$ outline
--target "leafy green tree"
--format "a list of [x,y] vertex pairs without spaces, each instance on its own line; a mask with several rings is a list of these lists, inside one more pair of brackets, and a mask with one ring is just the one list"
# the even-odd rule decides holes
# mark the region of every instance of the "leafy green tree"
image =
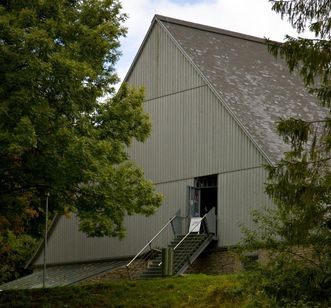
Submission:
[[13,280],[24,274],[30,273],[30,270],[25,268],[26,261],[31,257],[31,248],[36,246],[36,240],[32,237],[26,234],[21,234],[15,235],[11,230],[7,230],[0,233],[0,283],[8,281]]
[[[119,0],[7,0],[0,3],[0,201],[0,220],[2,233],[9,229],[19,234],[23,232],[38,235],[40,231],[38,220],[41,216],[45,202],[45,192],[50,193],[50,208],[53,213],[76,212],[80,219],[80,228],[90,236],[125,236],[125,231],[122,222],[125,215],[141,214],[151,215],[161,202],[161,196],[155,192],[152,183],[144,178],[143,172],[130,161],[126,151],[133,139],[144,141],[150,133],[151,125],[148,116],[143,110],[143,90],[130,88],[124,84],[115,96],[113,85],[118,80],[113,67],[119,56],[119,39],[126,31],[122,24],[126,17],[122,12]],[[104,96],[111,97],[102,102]]]
[[258,283],[270,297],[275,297],[282,306],[289,299],[297,302],[301,298],[314,301],[330,299],[331,289],[331,155],[331,120],[330,116],[331,104],[331,2],[327,0],[281,0],[273,2],[272,9],[288,19],[299,34],[308,29],[316,35],[314,39],[286,37],[286,42],[282,44],[268,41],[269,51],[277,57],[285,59],[291,72],[295,71],[299,73],[308,91],[316,96],[321,106],[325,108],[325,118],[309,122],[299,118],[281,119],[277,125],[278,133],[292,147],[276,165],[267,167],[269,175],[266,185],[266,191],[276,205],[276,209],[269,209],[264,212],[255,213],[256,231],[247,230],[243,248],[249,249],[267,248],[272,256],[268,264],[259,268],[259,275],[250,280]]

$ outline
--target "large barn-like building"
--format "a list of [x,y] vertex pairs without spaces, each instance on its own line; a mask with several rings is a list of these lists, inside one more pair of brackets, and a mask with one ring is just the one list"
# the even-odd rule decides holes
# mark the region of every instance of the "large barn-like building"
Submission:
[[[174,273],[182,272],[212,243],[215,251],[235,245],[241,240],[240,224],[252,226],[250,212],[255,208],[273,205],[263,191],[267,175],[263,165],[274,163],[281,158],[286,146],[276,132],[276,121],[281,117],[299,117],[309,121],[324,118],[324,112],[314,97],[306,92],[299,77],[289,73],[286,63],[270,55],[263,39],[157,15],[156,14],[125,79],[131,86],[145,86],[145,109],[149,112],[152,122],[152,134],[145,144],[135,142],[129,150],[131,158],[144,170],[146,177],[154,182],[157,190],[164,195],[164,203],[152,217],[135,216],[126,218],[127,237],[122,240],[111,238],[90,238],[78,231],[77,218],[59,217],[53,225],[48,241],[47,258],[48,266],[85,263],[100,261],[103,267],[98,272],[96,263],[90,266],[91,275],[126,263],[134,256],[165,226],[164,230],[138,257],[132,264],[146,256],[149,248],[165,248],[173,236],[184,235],[194,228],[192,222],[199,222],[199,218],[204,217],[203,222],[179,246],[195,235],[207,234],[186,257],[187,263]],[[30,262],[35,266],[43,265],[43,250],[42,245]],[[180,240],[172,244],[175,248]]]

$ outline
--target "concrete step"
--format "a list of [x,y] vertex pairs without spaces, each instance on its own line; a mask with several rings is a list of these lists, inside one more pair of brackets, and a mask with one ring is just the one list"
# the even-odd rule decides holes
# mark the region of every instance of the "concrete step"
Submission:
[[159,265],[161,261],[162,263],[162,260],[153,260],[153,261],[149,263],[149,266],[155,265]]
[[148,269],[152,269],[157,268],[157,269],[162,267],[158,264],[160,263],[157,264],[153,264],[149,266],[148,265]]
[[[206,234],[191,234],[186,237],[184,241],[178,246],[174,252],[174,269],[175,273],[181,270],[186,263],[188,259],[198,250],[208,237]],[[159,252],[150,262],[147,269],[143,271],[140,277],[142,279],[151,279],[159,277],[162,277],[162,266],[159,265],[162,261],[162,257]],[[182,240],[184,236],[179,236],[169,244],[167,248],[173,248]]]

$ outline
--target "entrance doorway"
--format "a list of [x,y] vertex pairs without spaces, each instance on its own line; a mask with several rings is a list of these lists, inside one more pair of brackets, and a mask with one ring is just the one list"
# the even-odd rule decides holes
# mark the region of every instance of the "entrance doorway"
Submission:
[[190,218],[190,225],[193,220],[197,220],[198,217],[202,217],[207,214],[206,220],[209,232],[214,234],[216,239],[217,232],[216,228],[217,206],[217,175],[209,175],[195,178],[193,187],[188,187],[188,215]]
[[201,217],[207,213],[213,208],[215,208],[215,214],[217,214],[217,175],[211,175],[209,176],[199,177],[195,179],[195,184],[194,186],[200,190],[200,215]]

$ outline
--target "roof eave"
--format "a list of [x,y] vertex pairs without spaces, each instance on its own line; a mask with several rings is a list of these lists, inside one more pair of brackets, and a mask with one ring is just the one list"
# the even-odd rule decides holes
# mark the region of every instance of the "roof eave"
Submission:
[[[266,39],[264,38],[254,36],[250,35],[223,29],[218,28],[201,24],[197,23],[190,22],[177,19],[161,15],[155,15],[153,19],[157,19],[157,20],[175,24],[187,27],[206,31],[223,35],[241,39],[256,42],[254,43],[266,44]],[[281,43],[276,41],[270,40],[275,43]]]

